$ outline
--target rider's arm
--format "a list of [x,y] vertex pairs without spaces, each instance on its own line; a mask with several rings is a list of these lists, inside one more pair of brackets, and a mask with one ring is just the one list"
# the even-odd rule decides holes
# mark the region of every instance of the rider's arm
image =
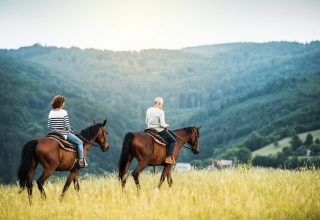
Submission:
[[169,125],[165,123],[165,116],[163,110],[160,115],[160,126],[164,128],[167,128],[168,126]]
[[69,121],[68,115],[67,113],[64,117],[64,126],[66,130],[71,131],[71,127]]

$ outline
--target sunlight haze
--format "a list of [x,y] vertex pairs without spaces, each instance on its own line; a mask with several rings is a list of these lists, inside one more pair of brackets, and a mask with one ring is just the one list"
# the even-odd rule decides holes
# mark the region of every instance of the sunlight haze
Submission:
[[71,0],[67,1],[57,0],[53,1],[39,0],[20,1],[14,0],[0,0],[0,7],[0,48],[16,48],[37,43],[48,46],[89,48],[113,50],[138,50],[152,48],[176,49],[193,46],[233,42],[302,41],[307,42],[320,39],[320,1],[314,0],[225,0],[142,0],[138,1],[112,0]]

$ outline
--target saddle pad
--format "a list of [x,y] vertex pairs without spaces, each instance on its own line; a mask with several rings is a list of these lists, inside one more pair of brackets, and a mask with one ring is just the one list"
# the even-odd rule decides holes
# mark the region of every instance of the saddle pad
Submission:
[[155,129],[152,129],[148,128],[150,129],[145,129],[144,132],[149,135],[153,138],[155,142],[161,145],[165,146],[167,145],[167,141],[161,136],[158,133]]
[[53,139],[57,141],[62,148],[68,151],[75,152],[77,152],[77,147],[73,144],[72,143],[62,139],[54,134],[48,134],[47,137]]

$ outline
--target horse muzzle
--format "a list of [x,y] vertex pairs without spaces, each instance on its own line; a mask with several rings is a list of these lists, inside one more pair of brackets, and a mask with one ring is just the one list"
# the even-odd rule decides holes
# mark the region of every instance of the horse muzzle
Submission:
[[105,152],[109,150],[109,144],[106,143],[105,145],[101,146],[102,151]]
[[198,154],[200,151],[200,146],[198,144],[197,146],[194,150],[193,148],[192,151],[194,154]]

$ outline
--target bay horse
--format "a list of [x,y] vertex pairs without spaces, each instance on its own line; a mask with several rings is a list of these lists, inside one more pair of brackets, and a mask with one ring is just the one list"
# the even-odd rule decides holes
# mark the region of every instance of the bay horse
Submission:
[[[60,197],[60,201],[63,198],[72,181],[74,182],[74,187],[79,196],[80,187],[78,182],[79,168],[76,164],[77,158],[77,153],[65,150],[59,144],[57,140],[47,137],[39,137],[39,138],[28,141],[24,146],[22,150],[21,160],[18,172],[18,181],[20,188],[20,193],[27,187],[29,202],[31,205],[32,201],[32,188],[33,186],[32,181],[34,173],[39,162],[44,170],[37,181],[38,188],[41,194],[41,198],[45,199],[46,197],[45,191],[43,187],[44,182],[52,175],[54,171],[69,171],[70,173],[67,179]],[[102,151],[105,152],[109,149],[108,138],[106,126],[106,120],[101,123],[96,123],[82,130],[78,136],[78,137],[83,140],[84,152],[84,158],[86,158],[89,150],[95,141],[99,145]]]
[[[138,162],[137,166],[132,173],[134,180],[138,190],[141,188],[139,181],[139,174],[143,171],[145,167],[150,166],[164,166],[158,187],[160,188],[166,177],[169,185],[171,187],[173,182],[172,180],[171,173],[172,165],[166,164],[163,162],[165,161],[167,148],[166,147],[155,142],[153,138],[149,134],[142,132],[137,132],[135,133],[129,132],[125,135],[123,143],[121,155],[119,161],[119,179],[122,185],[122,189],[126,188],[125,187],[126,181],[129,175],[128,170],[133,159],[136,158]],[[191,149],[194,154],[198,154],[200,150],[200,146],[198,142],[199,136],[199,131],[200,127],[187,127],[177,130],[173,130],[173,132],[176,137],[177,141],[173,154],[174,158],[177,159],[178,158],[180,149],[187,143],[191,146]]]

